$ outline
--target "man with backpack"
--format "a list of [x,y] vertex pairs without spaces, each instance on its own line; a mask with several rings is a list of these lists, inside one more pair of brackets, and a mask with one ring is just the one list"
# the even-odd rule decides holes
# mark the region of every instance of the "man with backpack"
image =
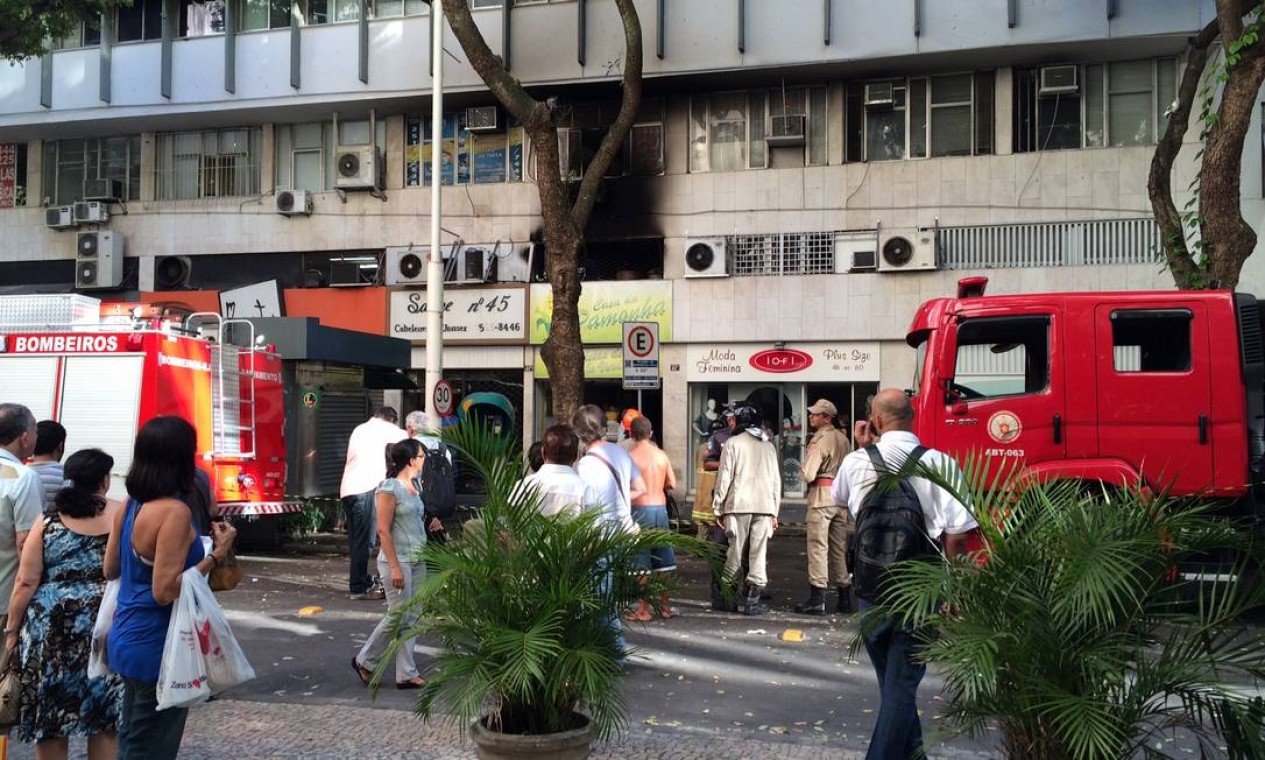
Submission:
[[[418,490],[423,502],[426,522],[429,526],[433,518],[441,520],[447,519],[455,512],[456,504],[455,471],[452,452],[437,434],[427,432],[427,414],[422,411],[413,411],[406,416],[405,429],[408,436],[417,440],[422,444],[425,457],[418,479]],[[428,541],[446,542],[446,531],[442,528],[436,531],[428,530]]]
[[880,691],[880,706],[866,760],[892,760],[919,757],[922,750],[922,733],[917,711],[917,689],[926,668],[917,658],[917,641],[913,628],[897,617],[877,617],[871,608],[882,598],[885,569],[898,561],[938,555],[950,557],[967,552],[967,534],[979,527],[968,509],[951,493],[923,477],[908,477],[891,489],[875,488],[880,472],[897,472],[911,456],[920,464],[954,481],[962,476],[957,465],[947,454],[923,447],[913,430],[914,410],[907,395],[898,388],[881,390],[872,401],[869,419],[853,426],[857,449],[845,457],[831,490],[835,503],[849,507],[855,522],[854,555],[850,563],[860,610],[868,616],[862,627],[867,652],[875,669]]

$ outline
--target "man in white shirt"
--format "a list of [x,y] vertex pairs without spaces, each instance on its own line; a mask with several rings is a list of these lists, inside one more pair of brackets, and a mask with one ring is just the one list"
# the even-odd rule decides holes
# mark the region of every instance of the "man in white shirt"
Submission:
[[[21,404],[0,403],[0,628],[9,634],[8,609],[21,554],[27,535],[41,515],[43,504],[43,488],[39,476],[21,462],[33,453],[37,438],[37,422],[30,410]],[[0,653],[0,661],[7,663],[7,654]]]
[[562,423],[550,427],[545,433],[542,443],[544,462],[540,469],[521,480],[515,488],[515,494],[534,494],[538,508],[545,517],[578,515],[582,511],[602,509],[601,498],[597,491],[583,480],[572,465],[578,456],[579,440],[571,426]]
[[353,430],[348,442],[345,468],[340,488],[340,495],[346,521],[350,553],[349,584],[350,598],[354,600],[384,599],[385,594],[380,582],[375,580],[369,570],[370,548],[376,529],[374,493],[386,476],[386,447],[405,439],[409,435],[397,425],[398,414],[393,407],[383,406],[373,417]]
[[[926,668],[917,658],[917,643],[912,628],[893,617],[875,619],[872,626],[863,623],[866,649],[876,673],[881,695],[880,707],[866,759],[917,757],[922,747],[922,733],[917,711],[917,689]],[[880,391],[873,399],[869,420],[856,422],[853,435],[858,448],[844,458],[831,490],[834,503],[847,506],[856,522],[866,498],[877,480],[877,468],[864,447],[875,445],[889,471],[897,471],[920,442],[913,430],[914,410],[907,395],[900,389],[891,388]],[[979,527],[972,514],[953,494],[922,477],[911,477],[908,481],[919,498],[928,537],[941,539],[946,557],[966,553],[967,535]],[[928,448],[919,461],[928,468],[960,482],[961,472],[951,456]],[[861,611],[869,616],[874,600],[859,599]]]

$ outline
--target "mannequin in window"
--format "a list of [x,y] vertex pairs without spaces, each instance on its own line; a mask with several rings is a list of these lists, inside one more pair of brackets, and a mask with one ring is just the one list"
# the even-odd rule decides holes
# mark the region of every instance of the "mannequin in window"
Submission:
[[716,403],[715,399],[708,399],[706,402],[706,409],[694,420],[693,427],[701,442],[706,442],[711,434],[712,427],[712,423],[718,419],[718,414],[716,410]]

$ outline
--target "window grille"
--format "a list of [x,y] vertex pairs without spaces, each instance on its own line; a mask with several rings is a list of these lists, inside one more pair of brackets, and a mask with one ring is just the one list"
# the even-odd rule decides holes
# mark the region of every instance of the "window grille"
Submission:
[[976,226],[970,227],[941,227],[939,232],[941,268],[948,269],[1014,268],[1099,265],[1147,264],[1162,260],[1159,228],[1152,218]]
[[728,236],[726,242],[730,258],[732,276],[799,275],[806,274],[833,273],[835,269],[834,232],[809,232],[805,233],[776,233]]

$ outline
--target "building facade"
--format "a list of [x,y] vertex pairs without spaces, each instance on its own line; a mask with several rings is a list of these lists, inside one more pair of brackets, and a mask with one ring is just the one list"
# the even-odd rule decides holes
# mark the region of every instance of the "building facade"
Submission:
[[[1153,149],[1175,94],[1187,38],[1215,16],[1211,0],[991,0],[985,3],[848,0],[637,0],[645,52],[645,98],[588,229],[583,309],[589,400],[618,413],[633,405],[647,411],[679,471],[689,472],[712,407],[747,397],[759,403],[776,435],[790,494],[803,491],[794,466],[802,455],[806,405],[828,397],[852,420],[879,385],[908,385],[916,358],[902,338],[917,304],[952,291],[959,276],[986,273],[993,291],[1172,287],[1160,262],[1145,184]],[[483,89],[451,33],[446,37],[445,123],[430,125],[430,6],[419,0],[138,0],[37,58],[0,71],[0,206],[0,286],[2,292],[58,291],[75,287],[82,245],[97,246],[123,260],[89,291],[106,297],[174,299],[274,280],[320,306],[323,289],[360,288],[387,316],[379,331],[412,340],[418,380],[424,360],[424,278],[432,149],[443,151],[446,371],[462,398],[495,410],[508,435],[532,441],[549,422],[550,386],[539,353],[550,322],[532,144]],[[624,37],[611,0],[472,0],[476,21],[515,77],[558,101],[564,174],[577,178],[617,112]],[[659,323],[661,390],[624,391],[620,344],[625,320]],[[1261,219],[1261,133],[1258,113],[1243,160],[1243,202],[1254,225]],[[1259,255],[1245,268],[1243,288],[1265,281]],[[1193,176],[1193,146],[1183,153],[1175,188]],[[977,374],[1006,373],[1005,361],[981,356]]]

